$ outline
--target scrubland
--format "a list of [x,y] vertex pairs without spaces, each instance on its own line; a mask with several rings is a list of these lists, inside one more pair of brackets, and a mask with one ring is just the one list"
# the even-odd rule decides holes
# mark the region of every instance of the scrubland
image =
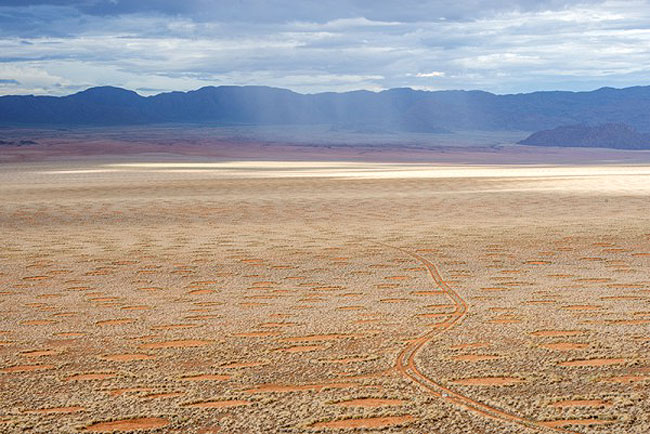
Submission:
[[650,214],[650,168],[607,166],[570,168],[426,166],[353,163],[132,164],[78,161],[5,164],[0,176],[0,432],[13,433],[136,432],[221,433],[389,432],[400,433],[647,433],[650,429]]

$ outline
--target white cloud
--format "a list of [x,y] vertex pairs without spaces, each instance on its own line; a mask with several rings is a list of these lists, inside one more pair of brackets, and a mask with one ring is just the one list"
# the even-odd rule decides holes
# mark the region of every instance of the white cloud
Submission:
[[[69,83],[66,79],[60,76],[55,75],[43,68],[31,65],[5,63],[0,65],[0,77],[6,82],[0,83],[0,93],[7,94],[58,93],[57,90],[65,87]],[[56,92],[51,92],[53,88]]]
[[419,78],[432,78],[445,77],[445,72],[437,71],[431,71],[433,72],[423,73],[417,73],[415,76]]

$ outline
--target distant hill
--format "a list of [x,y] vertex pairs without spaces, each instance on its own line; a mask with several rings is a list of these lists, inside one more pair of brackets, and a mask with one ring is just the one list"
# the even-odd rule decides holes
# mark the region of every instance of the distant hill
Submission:
[[62,97],[40,96],[0,96],[0,125],[11,126],[41,125],[58,126],[93,125],[97,126],[178,123],[221,125],[330,125],[336,128],[360,131],[398,131],[432,133],[460,130],[515,131],[533,131],[573,124],[625,123],[641,131],[650,131],[650,87],[635,87],[623,89],[604,88],[590,92],[538,92],[526,94],[500,95],[479,91],[418,91],[406,88],[379,92],[359,91],[339,93],[300,94],[284,89],[254,86],[205,87],[190,92],[171,92],[145,97],[128,90],[112,87],[99,87]]
[[650,149],[650,134],[641,134],[634,128],[625,124],[610,123],[596,126],[579,125],[563,126],[549,130],[539,131],[518,143],[525,145],[544,146],[575,147],[597,147],[623,149]]

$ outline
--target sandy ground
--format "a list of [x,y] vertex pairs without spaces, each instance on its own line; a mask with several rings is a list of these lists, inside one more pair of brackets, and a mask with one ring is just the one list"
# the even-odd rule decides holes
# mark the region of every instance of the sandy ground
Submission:
[[650,429],[650,214],[650,166],[519,167],[322,162],[281,164],[260,162],[145,164],[121,161],[4,164],[0,173],[0,429],[4,433],[142,432],[215,433],[393,432],[398,433],[647,433]]

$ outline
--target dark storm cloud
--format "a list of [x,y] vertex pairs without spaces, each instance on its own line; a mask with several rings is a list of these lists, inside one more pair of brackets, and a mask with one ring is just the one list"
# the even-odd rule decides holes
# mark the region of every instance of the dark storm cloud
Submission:
[[364,17],[371,20],[412,22],[421,21],[435,21],[442,18],[450,20],[468,20],[499,11],[532,11],[558,9],[578,4],[588,4],[603,3],[598,0],[571,1],[563,0],[503,0],[499,1],[453,0],[424,1],[416,0],[387,1],[367,0],[223,0],[217,1],[197,0],[41,0],[9,0],[0,2],[0,6],[26,7],[35,6],[55,6],[73,9],[81,13],[100,16],[142,13],[155,13],[221,21],[268,22],[280,22],[301,21],[324,22],[344,18]]

